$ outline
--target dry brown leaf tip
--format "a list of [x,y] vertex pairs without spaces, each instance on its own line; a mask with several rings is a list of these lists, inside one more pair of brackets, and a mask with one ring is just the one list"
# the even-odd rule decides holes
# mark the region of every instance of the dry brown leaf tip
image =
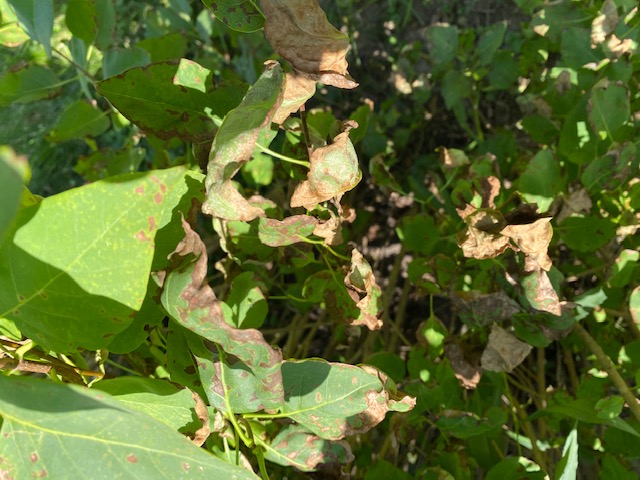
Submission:
[[500,327],[493,325],[489,337],[488,344],[482,355],[481,360],[482,368],[490,371],[499,372],[503,371],[510,372],[522,362],[528,355],[532,349],[532,346],[519,340],[510,333]]

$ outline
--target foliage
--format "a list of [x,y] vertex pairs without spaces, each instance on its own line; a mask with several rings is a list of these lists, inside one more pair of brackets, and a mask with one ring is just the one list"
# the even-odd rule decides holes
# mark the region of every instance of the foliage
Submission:
[[567,2],[515,1],[494,10],[487,21],[466,2],[326,2],[326,15],[315,0],[208,1],[166,0],[158,7],[122,0],[0,0],[0,58],[13,58],[0,72],[2,120],[39,109],[26,142],[13,125],[1,134],[0,195],[0,477],[78,477],[222,475],[227,478],[388,478],[576,478],[595,471],[603,478],[632,478],[638,472],[640,332],[638,97],[640,22],[636,1]]

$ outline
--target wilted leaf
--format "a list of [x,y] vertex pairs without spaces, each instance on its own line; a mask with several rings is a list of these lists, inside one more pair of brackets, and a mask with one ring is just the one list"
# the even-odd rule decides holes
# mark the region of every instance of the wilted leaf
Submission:
[[540,270],[536,270],[523,278],[521,283],[527,299],[533,308],[550,313],[557,316],[562,315],[561,306],[558,295],[550,281],[546,271]]
[[482,294],[476,291],[459,293],[452,297],[452,301],[459,311],[459,314],[462,320],[471,324],[482,326],[487,326],[494,322],[499,322],[511,318],[511,316],[521,311],[520,306],[502,291],[488,294]]
[[316,81],[296,72],[287,72],[285,75],[285,86],[283,99],[281,104],[273,117],[273,123],[282,124],[291,114],[297,112],[304,103],[315,94],[316,88]]
[[547,252],[549,244],[553,236],[553,230],[550,222],[552,218],[541,218],[530,224],[509,225],[502,230],[501,234],[512,239],[515,243],[519,250],[525,254],[525,260],[524,271],[528,272],[536,270],[540,268],[548,272],[553,264]]
[[318,470],[320,467],[325,468],[330,465],[342,465],[352,462],[354,458],[349,443],[343,440],[335,441],[328,441],[310,433],[303,427],[294,424],[284,426],[273,439],[270,444],[265,444],[265,458],[277,464],[285,466],[292,466],[301,471],[309,472]]
[[247,93],[238,107],[228,113],[214,139],[207,168],[206,187],[206,199],[201,209],[205,213],[222,219],[249,221],[266,214],[263,209],[251,205],[234,187],[231,180],[244,163],[250,159],[261,130],[270,125],[272,117],[282,101],[282,91],[283,73],[279,63],[269,63],[264,72]]
[[59,384],[40,379],[0,376],[0,414],[3,418],[0,434],[1,473],[6,478],[69,478],[70,472],[77,478],[182,478],[197,475],[193,478],[217,478],[241,480],[258,479],[253,473],[242,468],[225,462],[193,444],[185,437],[147,414],[133,409],[104,393],[85,388]]
[[318,224],[318,220],[314,217],[306,215],[297,215],[288,217],[281,221],[274,219],[260,218],[258,226],[258,234],[261,242],[272,247],[287,246],[298,242],[314,233],[314,229]]
[[297,207],[304,206],[308,211],[319,203],[335,197],[341,197],[343,193],[355,187],[359,182],[362,176],[359,166],[356,152],[349,138],[349,130],[358,126],[354,121],[347,121],[343,126],[342,132],[336,136],[333,144],[313,150],[310,161],[310,170],[305,181],[297,186],[291,198],[291,207]]
[[253,375],[260,379],[261,391],[268,392],[262,400],[265,409],[278,408],[282,403],[283,396],[282,377],[280,370],[282,356],[280,352],[269,345],[259,331],[254,329],[241,330],[232,327],[224,320],[221,307],[211,287],[206,283],[207,267],[206,247],[200,238],[191,228],[183,219],[182,224],[186,235],[172,255],[174,266],[165,276],[161,301],[166,310],[176,321],[202,337],[219,345],[228,354],[242,361]]
[[324,12],[315,0],[261,0],[260,5],[266,17],[264,29],[266,37],[276,52],[291,64],[294,69],[322,83],[342,88],[354,88],[358,85],[347,72],[348,65],[345,57],[349,47],[349,38],[329,23]]
[[405,412],[412,409],[415,404],[415,399],[396,391],[395,386],[386,376],[372,367],[366,366],[360,367],[344,364],[330,363],[320,359],[309,359],[301,361],[288,361],[283,363],[282,371],[285,393],[285,401],[282,412],[321,438],[329,440],[338,440],[350,435],[366,432],[382,421],[388,411],[396,411]]
[[478,210],[466,217],[467,229],[463,232],[458,242],[465,256],[480,259],[493,258],[505,252],[510,246],[510,238],[503,236],[499,233],[506,224],[504,218],[500,212],[493,210]]
[[371,267],[367,261],[357,249],[353,249],[352,254],[350,270],[344,280],[346,286],[352,299],[356,302],[356,306],[360,312],[359,316],[350,324],[354,325],[365,325],[371,330],[376,330],[382,327],[382,320],[378,318],[382,307],[381,299],[382,295],[381,289],[377,284]]
[[517,339],[517,338],[500,327],[493,325],[489,336],[489,340],[487,346],[482,355],[481,360],[482,368],[491,371],[499,372],[503,371],[510,372],[522,362],[528,355],[532,348],[531,346]]
[[455,376],[464,388],[469,389],[474,389],[480,381],[482,374],[482,370],[477,359],[472,365],[465,355],[464,351],[458,343],[450,342],[449,343],[445,343],[444,350],[446,356],[449,360],[451,366],[454,371]]
[[247,0],[220,0],[216,1],[210,0],[203,0],[204,4],[209,7],[215,16],[226,25],[233,30],[248,33],[256,31],[264,27],[264,17],[253,1]]

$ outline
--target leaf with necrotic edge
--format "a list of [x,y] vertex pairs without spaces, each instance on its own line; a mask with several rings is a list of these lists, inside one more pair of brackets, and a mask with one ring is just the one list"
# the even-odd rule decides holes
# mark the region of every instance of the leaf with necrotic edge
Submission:
[[262,243],[269,246],[275,247],[291,245],[299,242],[313,233],[318,221],[315,217],[304,215],[297,215],[288,217],[281,221],[274,219],[261,218],[258,227],[258,235]]
[[235,188],[231,181],[243,164],[250,160],[257,140],[262,129],[269,126],[272,118],[282,101],[283,72],[279,64],[271,62],[260,77],[247,93],[238,107],[229,112],[214,139],[209,158],[206,181],[206,199],[201,209],[205,213],[222,219],[250,221],[266,214],[263,209],[251,205]]

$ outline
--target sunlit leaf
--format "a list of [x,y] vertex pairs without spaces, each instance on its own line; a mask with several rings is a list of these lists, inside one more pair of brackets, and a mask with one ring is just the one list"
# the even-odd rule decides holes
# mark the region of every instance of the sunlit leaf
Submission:
[[51,36],[53,31],[54,17],[53,0],[8,0],[10,4],[14,9],[18,19],[29,35],[33,40],[42,44],[50,58],[52,54],[51,41]]
[[18,210],[22,193],[24,189],[24,185],[28,180],[30,176],[30,170],[26,158],[17,155],[10,147],[0,146],[0,205],[4,205],[0,212],[0,243],[13,220]]
[[213,13],[217,18],[230,28],[234,30],[247,33],[256,31],[264,27],[264,17],[253,1],[247,0],[220,0],[216,1],[210,0],[203,0],[203,2]]

